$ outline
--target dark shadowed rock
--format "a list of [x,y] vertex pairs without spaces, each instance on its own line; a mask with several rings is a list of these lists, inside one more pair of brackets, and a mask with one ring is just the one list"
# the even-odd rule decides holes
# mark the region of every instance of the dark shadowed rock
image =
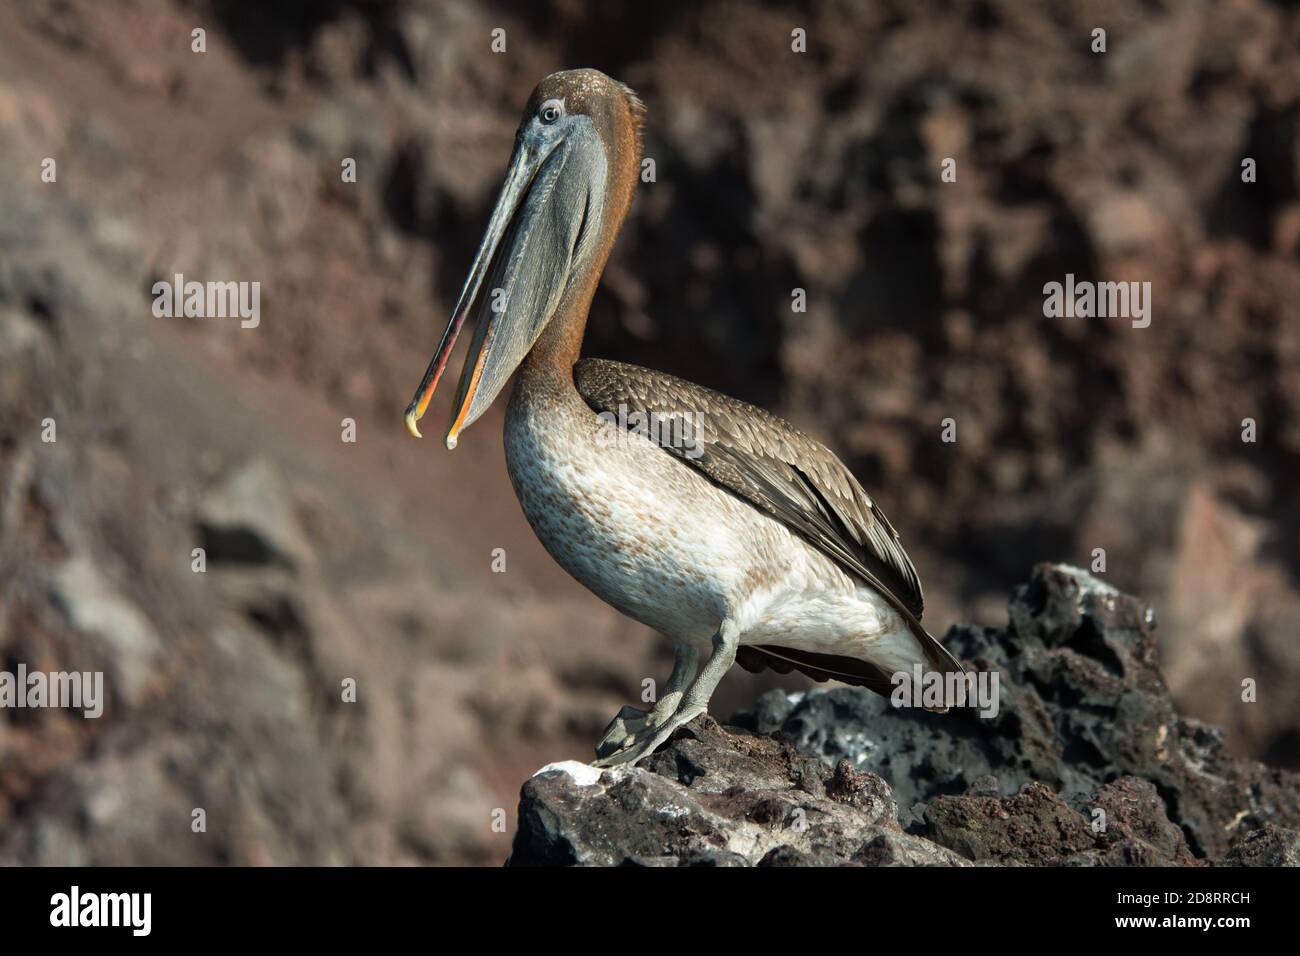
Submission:
[[293,504],[282,479],[271,464],[262,459],[245,464],[223,484],[206,495],[199,508],[199,533],[208,558],[213,564],[294,565],[303,563],[311,552],[293,513]]
[[1277,826],[1273,824],[1266,824],[1237,842],[1224,860],[1225,865],[1244,866],[1300,866],[1300,831]]
[[665,748],[636,768],[601,770],[573,762],[546,767],[524,785],[511,866],[556,864],[677,866],[788,865],[840,865],[858,860],[878,863],[960,865],[961,857],[935,844],[901,831],[888,787],[878,776],[853,770],[845,760],[835,766],[798,753],[787,742],[742,731],[727,730],[705,715],[679,731]]
[[1297,860],[1300,782],[1295,774],[1225,757],[1218,730],[1177,715],[1158,668],[1154,616],[1147,606],[1071,566],[1039,564],[1029,582],[1014,591],[1006,629],[955,627],[945,642],[975,669],[999,675],[999,707],[992,717],[961,709],[942,715],[891,707],[887,700],[853,687],[790,695],[770,691],[724,729],[707,717],[696,720],[638,768],[600,771],[575,763],[546,768],[523,787],[512,864],[782,865],[1001,864],[1052,865],[1201,865],[1215,861],[1252,865],[1292,865]]

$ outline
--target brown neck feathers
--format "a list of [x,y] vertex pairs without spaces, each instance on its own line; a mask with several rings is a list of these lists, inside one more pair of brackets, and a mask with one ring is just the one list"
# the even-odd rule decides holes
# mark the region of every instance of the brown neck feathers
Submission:
[[590,306],[601,276],[631,203],[636,184],[640,160],[640,130],[644,108],[635,94],[621,84],[614,84],[613,94],[601,104],[602,109],[590,111],[605,147],[609,169],[599,236],[592,254],[578,265],[556,311],[525,360],[523,370],[526,375],[531,370],[559,372],[566,381],[572,382],[572,368],[579,356]]

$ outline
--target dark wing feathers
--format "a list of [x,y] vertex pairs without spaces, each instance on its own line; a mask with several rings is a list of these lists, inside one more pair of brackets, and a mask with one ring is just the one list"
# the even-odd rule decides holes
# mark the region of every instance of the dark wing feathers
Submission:
[[863,686],[886,697],[890,696],[894,686],[888,673],[876,665],[850,657],[817,653],[773,645],[742,645],[737,651],[736,662],[745,670],[756,673],[769,669],[782,674],[797,670],[816,681],[836,680],[853,685]]
[[847,468],[830,451],[789,424],[766,411],[674,377],[621,363],[583,358],[574,368],[576,385],[586,402],[597,411],[617,412],[620,408],[664,416],[699,415],[696,442],[664,449],[706,475],[710,479],[791,528],[854,575],[878,589],[919,632],[924,603],[921,584],[894,528]]

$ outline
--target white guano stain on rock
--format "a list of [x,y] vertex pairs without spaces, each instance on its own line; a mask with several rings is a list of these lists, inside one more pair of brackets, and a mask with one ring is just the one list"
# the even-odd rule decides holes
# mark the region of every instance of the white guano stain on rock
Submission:
[[548,764],[535,772],[534,777],[539,777],[549,773],[558,772],[566,774],[580,786],[593,786],[598,783],[602,773],[607,772],[575,760],[569,760]]

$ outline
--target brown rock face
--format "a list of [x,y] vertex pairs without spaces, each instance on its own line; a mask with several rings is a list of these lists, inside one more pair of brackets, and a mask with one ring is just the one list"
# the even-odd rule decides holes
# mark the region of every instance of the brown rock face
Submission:
[[[457,0],[279,2],[0,2],[0,666],[103,671],[108,702],[98,721],[49,710],[0,713],[0,864],[493,864],[508,855],[519,783],[542,763],[588,757],[605,721],[672,665],[661,640],[602,605],[558,570],[520,516],[502,461],[496,409],[454,453],[408,439],[400,418],[484,231],[527,91],[552,70],[591,65],[633,85],[647,102],[646,150],[657,175],[641,187],[594,304],[585,353],[662,369],[777,411],[840,453],[897,526],[925,584],[931,630],[964,620],[951,640],[1006,675],[1001,720],[898,718],[849,693],[755,699],[777,680],[729,674],[714,703],[722,714],[748,707],[751,731],[785,730],[802,750],[889,781],[903,834],[924,839],[927,807],[969,792],[1004,802],[1038,780],[1090,826],[1104,787],[1148,780],[1196,859],[1293,859],[1290,779],[1249,762],[1300,769],[1300,69],[1300,6],[1282,2],[1038,4],[1015,0],[771,4]],[[1000,625],[1008,591],[1037,560],[1073,561],[1150,604],[1160,617],[1162,691],[1142,622],[1097,633],[1107,611],[1036,634]],[[1152,324],[1044,317],[1043,286],[1066,277],[1152,282]],[[190,280],[261,282],[261,323],[153,316],[151,285],[181,272]],[[914,847],[889,830],[865,838],[861,860],[906,860]],[[1134,838],[1175,856],[1156,830],[1134,825]],[[1101,19],[1109,32],[1105,55],[1087,42]],[[196,806],[208,810],[207,834],[187,829]],[[191,52],[194,25],[207,27],[207,54]],[[510,38],[505,56],[488,50],[495,27]],[[793,27],[806,29],[807,54],[789,49]],[[1108,850],[1043,849],[1064,859]],[[1059,591],[1031,585],[1025,603]],[[450,388],[430,414],[445,421]]]

